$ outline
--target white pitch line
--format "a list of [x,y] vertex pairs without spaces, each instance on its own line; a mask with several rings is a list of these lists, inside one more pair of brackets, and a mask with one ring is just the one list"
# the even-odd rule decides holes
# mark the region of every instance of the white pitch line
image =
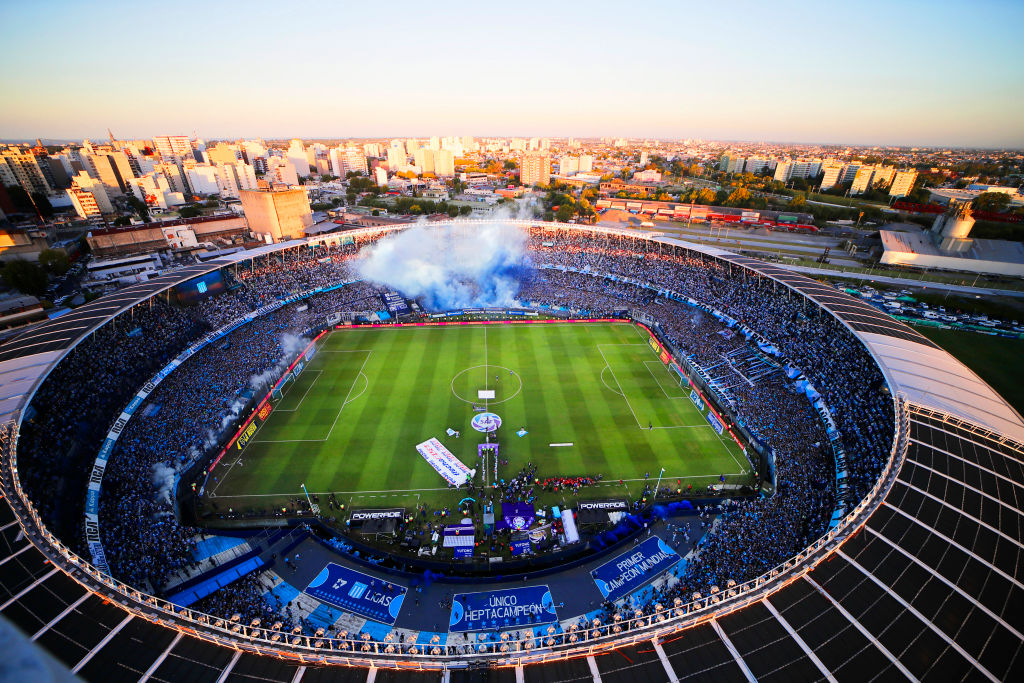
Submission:
[[670,396],[662,384],[653,371],[649,367],[649,363],[655,363],[660,366],[664,366],[659,359],[658,361],[643,361],[643,364],[668,400],[678,400],[688,398],[685,396]]
[[620,391],[613,388],[608,385],[604,377],[605,370],[610,370],[610,366],[606,365],[602,370],[600,377],[602,382],[606,388],[612,391],[621,397],[624,397]]
[[624,399],[634,418],[637,423],[638,427],[642,429],[642,426],[633,409],[621,386],[621,384],[616,377],[614,372],[603,353],[600,343],[596,345],[599,352],[606,364],[616,384],[619,388],[620,394]]
[[356,400],[363,395],[368,388],[369,381],[367,376],[361,370],[356,377],[362,377],[364,380],[364,384],[363,388],[360,393],[353,397],[345,401],[345,405]]
[[[323,371],[322,369],[313,371],[317,375],[315,379],[312,380],[306,390],[303,394],[295,408],[289,409],[276,408],[277,412],[294,412],[298,411],[309,392],[322,375]],[[282,401],[283,403],[284,396],[282,396]]]
[[[342,491],[323,491],[317,492],[309,491],[310,495],[338,495],[369,496],[369,494],[414,494],[435,491],[451,491],[451,487],[440,487],[436,488],[428,488],[397,490],[364,490]],[[275,497],[300,495],[304,492],[300,489],[295,491],[257,494],[245,494],[217,496],[217,500],[240,498],[267,497]],[[690,479],[717,479],[719,474],[685,475],[671,475],[666,472],[664,480],[677,479],[683,480]],[[618,487],[619,479],[599,482],[593,486],[611,486]],[[624,478],[622,482],[632,482],[649,481],[649,479],[641,478]],[[744,476],[748,472],[738,472],[734,473],[724,473],[726,477],[737,476]]]

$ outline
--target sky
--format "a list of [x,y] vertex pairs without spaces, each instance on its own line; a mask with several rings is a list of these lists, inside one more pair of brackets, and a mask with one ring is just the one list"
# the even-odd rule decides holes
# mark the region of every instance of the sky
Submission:
[[0,25],[4,26],[4,57],[0,61],[0,138],[105,139],[108,126],[119,139],[194,133],[205,139],[249,137],[279,138],[418,137],[433,135],[622,137],[933,146],[1024,147],[1024,0],[799,2],[795,1],[537,2],[407,2],[182,0],[171,3],[0,0]]

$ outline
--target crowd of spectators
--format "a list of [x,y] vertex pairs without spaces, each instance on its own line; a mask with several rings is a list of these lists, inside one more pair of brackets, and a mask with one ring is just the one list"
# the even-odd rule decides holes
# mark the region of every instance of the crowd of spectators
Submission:
[[[536,228],[531,231],[527,258],[537,268],[521,284],[519,299],[597,313],[632,311],[658,323],[662,335],[702,368],[720,365],[725,354],[750,342],[703,309],[658,295],[668,290],[714,308],[764,336],[812,381],[832,412],[847,459],[853,496],[859,499],[873,484],[888,455],[893,432],[893,410],[880,372],[861,343],[829,315],[775,283],[705,256],[633,239]],[[304,333],[324,326],[331,312],[379,309],[378,291],[372,284],[357,282],[262,316],[203,349],[164,380],[128,424],[117,443],[104,476],[100,527],[112,573],[120,579],[159,591],[170,575],[193,564],[191,541],[197,530],[180,526],[173,513],[173,475],[218,447],[254,394],[267,387],[253,378],[269,377],[300,350]],[[19,466],[23,483],[51,529],[80,549],[82,513],[86,476],[113,417],[154,372],[197,338],[267,304],[306,291],[358,280],[351,262],[363,244],[273,254],[224,271],[228,291],[188,309],[154,299],[100,327],[56,367],[37,394],[19,441]],[[836,503],[835,469],[825,428],[808,401],[781,369],[755,382],[733,382],[725,397],[741,423],[774,452],[778,487],[774,496],[736,502],[716,511],[717,523],[678,582],[653,598],[664,601],[751,578],[787,559],[824,532]],[[250,580],[204,599],[217,612],[240,611],[268,619],[282,618]],[[534,489],[578,488],[592,483],[588,478],[535,480],[536,471],[523,471],[505,486],[505,500],[529,500]]]

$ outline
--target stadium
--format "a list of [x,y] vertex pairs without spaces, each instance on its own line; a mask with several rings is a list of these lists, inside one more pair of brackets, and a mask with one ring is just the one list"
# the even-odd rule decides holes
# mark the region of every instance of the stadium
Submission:
[[469,220],[341,232],[229,254],[117,291],[0,345],[3,431],[0,614],[84,680],[224,681],[415,680],[519,681],[720,680],[1018,680],[1022,673],[1024,419],[972,371],[917,332],[829,285],[751,258],[672,238],[573,224]]

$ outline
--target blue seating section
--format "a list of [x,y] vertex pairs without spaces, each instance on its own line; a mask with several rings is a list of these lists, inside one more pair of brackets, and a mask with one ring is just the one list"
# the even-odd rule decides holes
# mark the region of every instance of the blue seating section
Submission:
[[168,597],[169,601],[181,607],[187,607],[199,600],[228,585],[238,579],[262,567],[264,563],[261,558],[255,556],[201,581],[190,587]]
[[272,605],[280,607],[286,605],[298,596],[301,591],[292,586],[286,582],[283,581],[264,594],[264,598]]
[[383,641],[386,635],[391,632],[392,628],[384,624],[370,620],[367,620],[360,631],[370,634],[373,639],[379,641]]
[[345,613],[341,610],[321,603],[315,610],[306,617],[307,621],[317,627],[321,627],[326,628],[332,625],[339,618]]
[[437,644],[442,646],[446,644],[448,635],[447,633],[437,633],[426,631],[422,631],[417,635],[416,645],[432,645],[431,640],[435,635],[439,636],[441,640]]
[[232,537],[220,536],[213,536],[197,543],[197,547],[193,552],[193,557],[198,561],[205,560],[227,550],[236,547],[245,543],[245,539]]

